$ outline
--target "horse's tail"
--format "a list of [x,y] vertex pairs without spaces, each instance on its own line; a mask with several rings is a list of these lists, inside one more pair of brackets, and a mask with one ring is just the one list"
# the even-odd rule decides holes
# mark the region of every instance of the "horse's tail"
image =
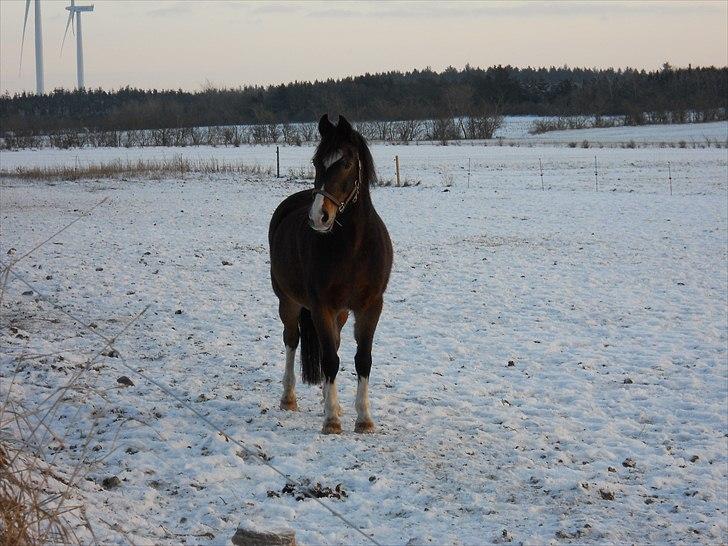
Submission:
[[323,374],[321,366],[321,349],[320,344],[312,319],[310,311],[306,308],[302,308],[299,315],[299,323],[301,346],[302,378],[303,382],[309,384],[320,384],[323,379]]

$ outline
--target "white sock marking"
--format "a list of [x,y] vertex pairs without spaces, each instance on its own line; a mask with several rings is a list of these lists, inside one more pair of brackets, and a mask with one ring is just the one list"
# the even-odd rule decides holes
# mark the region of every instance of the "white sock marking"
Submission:
[[368,378],[360,377],[358,380],[355,406],[357,413],[357,422],[371,422],[372,420],[370,413],[368,394]]
[[296,349],[286,346],[286,358],[285,369],[283,378],[284,396],[295,395],[295,373],[294,369]]
[[325,380],[323,389],[324,399],[324,417],[325,422],[339,422],[339,408],[338,395],[335,381],[331,383]]

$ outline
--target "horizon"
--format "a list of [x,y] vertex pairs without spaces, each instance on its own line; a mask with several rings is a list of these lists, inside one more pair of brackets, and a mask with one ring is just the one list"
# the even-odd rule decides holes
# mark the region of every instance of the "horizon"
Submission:
[[[695,66],[677,66],[667,62],[660,66],[653,68],[640,68],[628,66],[616,67],[593,67],[564,65],[560,66],[516,66],[510,65],[468,66],[457,67],[452,65],[436,71],[430,67],[418,67],[402,70],[386,70],[368,73],[345,75],[323,79],[309,80],[298,80],[261,84],[252,83],[233,86],[219,86],[209,87],[210,83],[205,83],[196,89],[172,88],[146,88],[127,85],[111,88],[85,86],[84,90],[88,92],[103,91],[109,93],[116,93],[126,88],[146,92],[156,91],[161,92],[183,92],[193,94],[203,93],[209,89],[217,91],[238,91],[247,88],[259,88],[266,89],[279,86],[285,86],[297,84],[313,84],[329,82],[338,82],[348,79],[355,79],[360,77],[385,75],[390,73],[409,74],[416,72],[431,71],[439,75],[450,69],[454,69],[458,72],[463,72],[466,68],[485,71],[496,67],[511,68],[519,70],[552,70],[552,69],[605,71],[609,70],[625,72],[630,70],[642,72],[659,72],[667,64],[671,70],[700,69],[728,69],[728,65],[722,66],[707,65]],[[77,91],[74,85],[70,87],[56,87],[44,90],[46,96],[58,91],[67,92]],[[32,90],[25,89],[17,92],[0,91],[0,96],[11,97],[25,93],[31,95],[36,93]]]
[[[659,70],[665,61],[674,67],[725,67],[728,63],[727,2],[650,2],[628,3],[593,2],[455,2],[446,4],[422,2],[340,2],[336,4],[288,2],[166,2],[161,6],[157,3],[133,1],[122,3],[96,0],[94,12],[83,15],[86,88],[113,91],[123,88],[200,91],[208,87],[227,89],[354,78],[361,75],[431,69],[439,73],[448,68],[507,66],[518,68],[562,68]],[[30,9],[20,76],[18,70],[24,8],[24,0],[0,1],[0,93],[12,95],[35,90],[33,13]],[[75,42],[69,33],[62,56],[58,55],[66,21],[65,2],[42,2],[46,94],[56,89],[75,89]]]

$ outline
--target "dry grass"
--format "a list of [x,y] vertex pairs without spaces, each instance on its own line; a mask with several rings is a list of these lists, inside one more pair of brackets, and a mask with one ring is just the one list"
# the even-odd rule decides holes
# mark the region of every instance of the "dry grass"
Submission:
[[0,178],[16,178],[31,180],[64,180],[101,179],[122,176],[137,177],[153,175],[184,175],[190,173],[210,174],[227,173],[266,175],[272,175],[272,168],[259,165],[248,165],[241,163],[229,163],[212,158],[199,160],[193,160],[179,156],[168,159],[158,159],[130,161],[117,160],[83,165],[69,166],[19,167],[13,170],[0,170]]
[[21,448],[0,445],[0,546],[60,543],[66,544],[74,542],[65,522],[63,516],[66,509],[57,502],[57,495],[48,494],[49,486],[49,474],[42,462]]

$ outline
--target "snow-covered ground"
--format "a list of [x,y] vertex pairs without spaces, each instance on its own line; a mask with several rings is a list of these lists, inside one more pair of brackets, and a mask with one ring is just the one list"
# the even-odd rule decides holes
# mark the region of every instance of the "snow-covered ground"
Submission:
[[728,140],[728,122],[722,121],[698,124],[649,125],[637,127],[626,127],[596,128],[556,131],[524,137],[544,142],[575,142],[580,143],[584,140],[606,144],[611,143],[626,143],[633,141],[639,145],[661,145],[679,143],[683,142],[686,146],[715,144],[716,142],[724,146]]
[[[84,458],[76,499],[84,498],[95,534],[102,543],[171,544],[225,544],[239,523],[259,529],[291,528],[301,544],[363,544],[365,539],[309,499],[284,491],[285,480],[124,366],[145,371],[246,445],[266,452],[271,464],[295,480],[346,491],[346,497],[322,499],[381,544],[584,543],[725,543],[728,539],[728,367],[727,358],[728,160],[725,149],[574,149],[555,147],[373,146],[380,173],[391,178],[393,155],[401,156],[403,175],[422,181],[417,188],[376,188],[373,198],[395,241],[395,265],[375,343],[370,395],[378,433],[354,435],[354,349],[350,324],[345,328],[340,379],[344,435],[321,436],[320,389],[299,386],[299,413],[278,410],[284,355],[276,301],[268,280],[267,221],[278,202],[303,184],[265,176],[188,175],[182,179],[27,182],[5,179],[0,193],[0,261],[18,257],[107,196],[109,201],[22,261],[13,270],[98,332],[111,337],[148,304],[150,309],[115,342],[119,355],[102,356],[83,369],[104,344],[10,277],[2,298],[0,390],[32,408],[80,370],[84,371],[47,423],[59,439],[44,431],[39,439],[62,479]],[[2,166],[109,160],[108,154],[229,154],[230,160],[270,164],[271,146],[232,149],[48,150],[0,154]],[[312,149],[282,148],[285,169],[307,165]],[[593,156],[598,155],[600,193],[594,191]],[[666,161],[671,161],[674,195],[668,194]],[[119,376],[130,376],[135,386],[119,387]],[[544,165],[545,191],[541,191],[538,158]]]

